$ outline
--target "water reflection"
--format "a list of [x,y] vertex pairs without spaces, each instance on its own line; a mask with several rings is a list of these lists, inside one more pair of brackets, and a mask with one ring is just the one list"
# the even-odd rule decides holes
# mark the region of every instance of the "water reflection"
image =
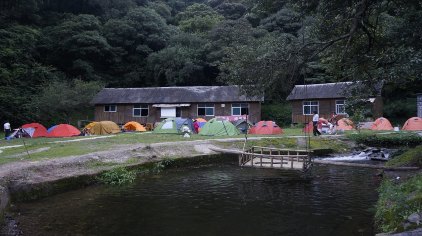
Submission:
[[22,215],[18,218],[25,235],[244,235],[372,235],[373,212],[367,210],[374,205],[377,197],[375,190],[379,182],[373,176],[373,170],[360,170],[352,168],[319,166],[314,168],[313,177],[308,179],[294,173],[278,170],[243,168],[231,165],[165,171],[157,176],[149,176],[140,178],[132,185],[119,188],[103,186],[92,187],[55,196],[32,203],[18,204],[17,209]]

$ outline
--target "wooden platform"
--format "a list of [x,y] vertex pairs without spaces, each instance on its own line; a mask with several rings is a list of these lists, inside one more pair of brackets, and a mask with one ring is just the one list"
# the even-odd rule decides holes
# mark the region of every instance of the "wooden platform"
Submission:
[[304,161],[289,160],[285,160],[281,161],[281,159],[263,158],[256,157],[251,161],[245,162],[242,166],[246,167],[265,168],[284,168],[302,170],[304,165]]

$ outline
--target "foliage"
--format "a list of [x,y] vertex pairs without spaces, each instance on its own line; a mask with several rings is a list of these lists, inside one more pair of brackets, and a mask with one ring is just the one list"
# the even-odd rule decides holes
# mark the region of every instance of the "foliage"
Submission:
[[375,217],[376,223],[379,228],[382,232],[399,232],[404,230],[404,222],[408,216],[414,213],[420,212],[422,208],[422,175],[416,175],[416,176],[400,184],[390,180],[384,180],[378,190],[379,192],[379,199],[377,203],[377,209]]
[[401,133],[383,134],[366,133],[354,134],[347,135],[358,144],[361,144],[373,147],[414,147],[422,144],[422,137],[414,133],[400,132]]
[[[422,59],[420,34],[414,33],[422,31],[422,8],[419,1],[359,1],[323,0],[317,1],[267,0],[263,1],[247,0],[226,1],[222,0],[116,0],[112,1],[90,0],[64,1],[22,0],[18,1],[6,0],[0,11],[0,120],[7,119],[16,124],[38,119],[40,114],[33,109],[34,98],[43,94],[45,85],[59,81],[101,82],[105,87],[126,87],[240,84],[247,95],[265,94],[266,99],[282,102],[295,84],[344,81],[363,81],[367,86],[383,79],[390,87],[386,94],[386,115],[401,123],[400,116],[413,115],[414,109],[403,98],[413,98],[415,93],[421,89]],[[362,89],[356,101],[366,100],[370,93]],[[50,117],[55,120],[63,120],[63,114],[57,113],[58,117]]]
[[86,82],[79,80],[75,80],[70,82],[57,80],[45,84],[38,96],[33,100],[32,105],[38,112],[38,120],[43,121],[48,121],[53,118],[60,122],[70,123],[75,114],[90,109],[90,105],[89,103],[97,92],[102,88],[102,83],[94,81]]
[[97,178],[100,182],[111,185],[121,185],[131,183],[136,179],[136,171],[129,171],[123,167],[118,167],[104,173],[103,173]]
[[390,166],[394,167],[401,166],[413,166],[422,167],[422,146],[418,146],[416,147],[408,150],[400,155],[396,156],[389,160],[386,164],[386,166]]
[[290,125],[291,121],[291,108],[290,104],[284,103],[278,103],[276,104],[263,104],[262,107],[262,120],[270,120],[274,121],[281,127],[285,127]]

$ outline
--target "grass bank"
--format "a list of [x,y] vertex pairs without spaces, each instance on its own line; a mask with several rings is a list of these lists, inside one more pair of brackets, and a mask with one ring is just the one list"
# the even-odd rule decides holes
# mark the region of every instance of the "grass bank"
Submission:
[[358,144],[364,145],[372,147],[387,147],[391,148],[404,147],[414,147],[422,144],[422,136],[412,132],[383,133],[365,132],[360,133],[347,133],[347,137],[354,141]]
[[409,166],[413,166],[422,168],[422,145],[421,145],[414,148],[408,150],[401,154],[394,157],[386,163],[386,166],[394,167]]
[[379,199],[377,203],[376,209],[375,221],[378,228],[381,232],[400,232],[413,229],[418,227],[418,224],[412,222],[412,215],[414,216],[418,214],[422,216],[422,173],[415,176],[402,183],[392,180],[387,179],[383,181],[379,189]]

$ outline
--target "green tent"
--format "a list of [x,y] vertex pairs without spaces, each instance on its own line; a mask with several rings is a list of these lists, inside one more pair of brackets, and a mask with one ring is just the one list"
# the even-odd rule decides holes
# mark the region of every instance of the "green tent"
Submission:
[[173,134],[177,134],[178,132],[178,131],[175,118],[168,118],[163,121],[159,123],[157,127],[153,130],[153,133],[160,133]]
[[240,134],[239,130],[230,122],[226,120],[222,119],[214,118],[210,120],[201,128],[201,129],[199,133],[200,135],[209,136],[232,136]]

